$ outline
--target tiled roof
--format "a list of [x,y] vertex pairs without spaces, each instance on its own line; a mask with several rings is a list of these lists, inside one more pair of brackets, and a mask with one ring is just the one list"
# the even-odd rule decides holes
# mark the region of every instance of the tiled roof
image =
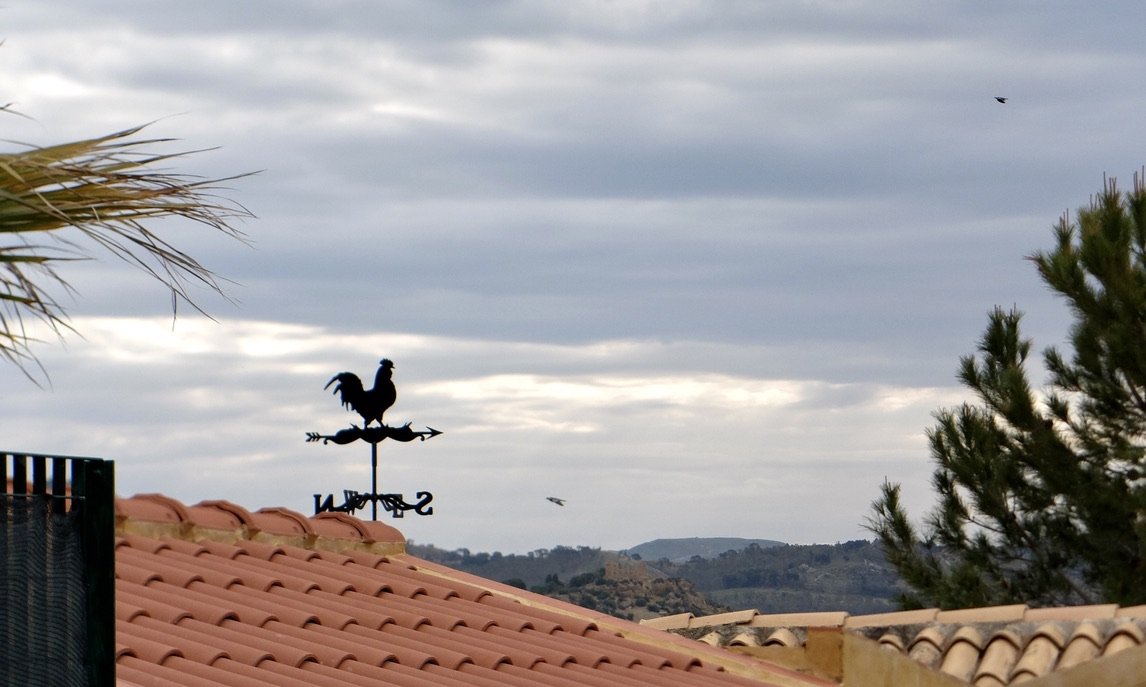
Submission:
[[229,502],[211,501],[189,506],[160,494],[117,499],[116,579],[117,679],[121,687],[224,685],[238,687],[332,687],[388,685],[573,686],[741,687],[823,685],[833,684],[765,661],[743,656],[440,566],[405,554],[403,534],[383,523],[362,521],[344,514],[325,513],[310,517],[285,509],[246,510]]
[[713,646],[802,648],[810,629],[832,628],[874,639],[882,648],[903,654],[921,664],[976,687],[996,687],[1020,683],[1139,647],[1146,652],[1146,606],[1122,607],[1112,604],[1074,607],[1038,608],[1016,605],[947,611],[929,609],[872,615],[851,616],[845,613],[764,614],[751,610],[699,617],[683,614],[641,621],[645,625],[696,639]]

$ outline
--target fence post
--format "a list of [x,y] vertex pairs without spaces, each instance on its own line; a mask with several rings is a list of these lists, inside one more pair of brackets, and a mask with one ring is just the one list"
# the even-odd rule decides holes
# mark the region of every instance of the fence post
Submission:
[[81,460],[77,466],[85,473],[85,491],[82,502],[84,510],[82,524],[86,588],[88,603],[87,626],[87,647],[89,684],[93,687],[115,687],[115,562],[114,551],[114,464],[111,460]]

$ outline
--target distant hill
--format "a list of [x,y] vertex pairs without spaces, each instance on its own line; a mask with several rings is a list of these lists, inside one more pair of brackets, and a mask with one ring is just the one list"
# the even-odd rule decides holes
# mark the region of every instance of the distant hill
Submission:
[[674,563],[686,562],[697,556],[706,559],[713,559],[728,551],[740,551],[753,545],[763,548],[785,545],[783,542],[764,539],[750,539],[730,537],[713,537],[705,538],[682,538],[658,539],[640,544],[627,550],[628,554],[649,562],[655,562],[665,558]]
[[739,551],[729,551],[710,559],[696,558],[677,564],[661,561],[655,564],[663,577],[687,579],[712,603],[737,609],[754,608],[766,613],[840,610],[855,614],[880,613],[895,610],[901,582],[896,571],[886,560],[879,545],[874,542],[857,540],[831,545],[786,545],[767,547],[750,546]]
[[474,574],[615,616],[632,620],[689,612],[695,615],[707,615],[727,610],[724,606],[712,603],[695,590],[693,583],[686,579],[665,577],[642,561],[633,559],[628,555],[584,546],[574,547],[558,546],[553,549],[540,549],[524,555],[493,553],[473,553],[466,549],[451,551],[407,541],[407,551],[419,557]]
[[539,549],[526,554],[474,553],[464,548],[452,551],[437,548],[432,545],[423,545],[407,542],[407,549],[411,554],[496,581],[507,582],[526,588],[542,585],[554,577],[565,580],[588,573],[596,572],[618,557],[617,553],[603,551],[599,548],[583,546],[576,547],[558,546],[552,549]]
[[595,572],[583,573],[563,581],[555,574],[546,579],[543,585],[532,587],[532,591],[625,619],[639,620],[661,616],[685,613],[701,616],[732,610],[711,602],[698,592],[690,581],[682,578],[665,578],[656,576],[645,563],[614,553],[606,553],[608,561],[604,567]]
[[429,545],[406,544],[411,554],[461,570],[631,620],[690,611],[699,616],[730,609],[757,609],[766,613],[806,611],[846,611],[855,615],[896,611],[901,582],[877,543],[859,540],[830,545],[790,545],[770,540],[727,538],[659,539],[620,553],[587,546],[541,549],[524,554],[473,553],[467,549],[448,551]]

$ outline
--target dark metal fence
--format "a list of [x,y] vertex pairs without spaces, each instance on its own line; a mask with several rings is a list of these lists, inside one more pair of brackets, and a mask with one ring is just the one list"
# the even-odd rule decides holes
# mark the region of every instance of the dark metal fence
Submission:
[[0,475],[6,488],[0,498],[0,687],[37,685],[69,687],[112,687],[115,683],[114,463],[107,460],[0,452]]

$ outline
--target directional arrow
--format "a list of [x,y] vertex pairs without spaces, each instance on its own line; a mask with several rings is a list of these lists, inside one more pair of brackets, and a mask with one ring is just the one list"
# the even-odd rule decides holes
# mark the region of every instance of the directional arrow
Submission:
[[436,430],[432,428],[427,426],[426,431],[418,432],[414,433],[420,436],[420,440],[424,441],[444,433],[442,431]]
[[361,428],[356,425],[338,431],[331,435],[325,435],[318,432],[306,432],[306,439],[307,443],[322,441],[323,443],[348,444],[361,439],[371,444],[376,444],[386,439],[390,439],[401,442],[409,442],[416,438],[422,441],[443,434],[443,432],[429,427],[422,431],[414,431],[411,427],[411,422],[397,428],[384,425]]

